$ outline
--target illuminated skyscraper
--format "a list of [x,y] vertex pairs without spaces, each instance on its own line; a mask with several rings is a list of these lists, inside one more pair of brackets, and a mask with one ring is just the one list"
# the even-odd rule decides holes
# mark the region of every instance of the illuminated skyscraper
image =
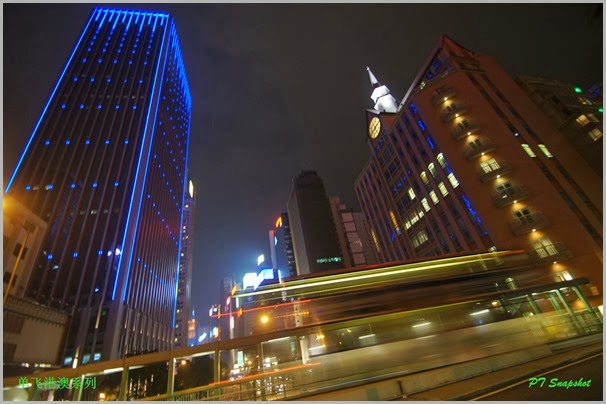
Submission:
[[181,231],[181,250],[179,268],[179,273],[177,294],[176,313],[174,342],[176,347],[186,347],[188,338],[185,334],[185,329],[188,324],[188,313],[193,312],[191,305],[191,288],[193,264],[193,249],[195,214],[195,191],[193,182],[189,179],[188,184],[188,189],[185,196],[183,219]]
[[297,275],[296,263],[289,221],[288,213],[282,212],[279,218],[276,220],[275,229],[269,231],[270,237],[270,244],[271,256],[273,267],[281,271],[281,277],[292,277]]
[[191,317],[188,318],[186,323],[187,325],[187,337],[185,346],[193,346],[197,344],[198,335],[197,330],[197,320],[195,316],[195,310],[192,310]]
[[96,8],[91,15],[62,72],[4,191],[48,223],[39,254],[29,275],[23,295],[71,314],[64,354],[65,366],[116,358],[130,353],[167,349],[172,346],[186,185],[191,101],[184,64],[174,21],[169,14]]
[[[473,53],[444,35],[422,67],[403,99],[395,108],[388,91],[370,73],[375,108],[366,111],[368,142],[372,156],[354,184],[358,199],[368,221],[372,238],[381,262],[477,252],[523,249],[546,271],[546,278],[558,280],[587,276],[592,284],[587,292],[594,301],[601,301],[602,273],[602,181],[561,132],[492,57]],[[602,112],[596,105],[593,112],[596,116]]]

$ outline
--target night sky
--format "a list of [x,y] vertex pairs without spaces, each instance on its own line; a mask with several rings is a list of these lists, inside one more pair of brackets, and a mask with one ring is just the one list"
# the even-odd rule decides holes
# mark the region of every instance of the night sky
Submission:
[[[603,79],[602,3],[589,5],[549,4],[426,4],[177,4],[106,4],[110,7],[166,11],[175,18],[193,100],[189,168],[197,190],[192,295],[198,318],[204,322],[209,307],[218,301],[221,278],[234,274],[240,282],[245,272],[255,271],[257,255],[269,252],[268,233],[280,212],[285,211],[293,177],[303,170],[316,170],[323,179],[329,195],[338,195],[349,206],[358,209],[353,185],[370,154],[365,139],[365,109],[372,108],[371,88],[365,66],[369,66],[380,82],[387,85],[399,103],[443,32],[475,53],[492,55],[511,74],[537,75],[570,81],[584,88]],[[3,4],[3,89],[3,179],[5,185],[94,6],[89,4]]]

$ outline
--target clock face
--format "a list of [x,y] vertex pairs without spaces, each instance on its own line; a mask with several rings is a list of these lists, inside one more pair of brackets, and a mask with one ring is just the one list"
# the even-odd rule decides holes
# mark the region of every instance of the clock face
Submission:
[[379,134],[380,133],[381,125],[380,121],[378,117],[373,117],[370,122],[369,125],[369,134],[372,139],[376,138]]

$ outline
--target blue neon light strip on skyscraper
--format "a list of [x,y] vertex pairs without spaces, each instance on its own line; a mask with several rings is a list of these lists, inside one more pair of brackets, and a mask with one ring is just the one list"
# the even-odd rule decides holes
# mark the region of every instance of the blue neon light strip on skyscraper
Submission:
[[72,52],[56,84],[32,133],[20,157],[11,177],[10,178],[5,189],[5,193],[7,193],[18,171],[36,133],[41,123],[45,116],[46,112],[53,100],[55,94],[60,85],[67,70],[87,30],[93,19],[93,17],[91,16]]
[[[116,19],[115,17],[114,23],[112,27],[112,31],[114,30],[119,20],[119,15],[116,15]],[[112,12],[112,17],[113,15],[113,10]]]
[[131,22],[132,22],[133,14],[134,13],[127,13],[129,14],[129,18],[126,28],[124,32],[124,35],[126,35],[130,26]]
[[[152,87],[150,104],[148,110],[144,132],[144,136],[137,166],[137,170],[134,183],[136,187],[141,168],[143,148],[145,144],[145,135],[147,134],[150,115],[153,105],[153,97],[155,93],[155,89],[158,82],[158,73],[162,67],[162,77],[159,85],[163,85],[164,70],[165,66],[161,66],[162,59],[166,63],[167,58],[162,57],[165,42],[168,36],[165,32],[160,49],[158,62],[154,76],[154,83]],[[122,291],[121,300],[124,301],[128,284],[130,273],[132,257],[135,246],[136,234],[138,227],[139,217],[141,209],[141,204],[143,199],[141,195],[139,202],[139,207],[135,224],[135,229],[133,235],[133,242],[130,247],[131,251],[128,255],[128,260],[127,273]],[[122,246],[126,246],[126,238],[128,231],[131,216],[135,193],[133,189],[129,208],[127,222],[124,231],[124,236]],[[112,294],[112,300],[114,300],[121,267],[121,261],[125,254],[122,254],[119,263]],[[155,128],[155,124],[151,130],[149,147],[147,161],[149,161],[149,153],[151,152]],[[146,165],[142,185],[143,189],[145,188],[147,172],[149,164]],[[157,111],[160,104],[160,96],[157,101],[155,115],[157,115]],[[138,19],[139,13],[136,14]]]
[[99,31],[103,24],[105,19],[107,16],[107,11],[109,10],[103,10],[103,19],[102,17],[101,21],[98,26],[97,31]]

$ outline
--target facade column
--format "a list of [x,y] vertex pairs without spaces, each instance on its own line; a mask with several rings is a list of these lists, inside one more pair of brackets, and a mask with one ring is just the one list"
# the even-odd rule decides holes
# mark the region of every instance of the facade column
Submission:
[[584,333],[585,331],[585,327],[583,327],[583,324],[580,324],[574,313],[572,309],[559,289],[556,289],[555,292],[557,296],[564,306],[567,312],[570,316],[573,323],[577,329],[579,331]]
[[119,391],[118,397],[118,401],[127,401],[128,386],[128,382],[129,370],[128,366],[124,365],[122,372]]
[[574,290],[578,297],[583,303],[592,317],[594,317],[596,321],[597,319],[598,324],[603,324],[603,320],[599,314],[596,311],[590,304],[578,286],[573,286],[572,289]]
[[175,363],[175,359],[173,355],[171,353],[171,357],[169,359],[168,366],[168,370],[167,391],[168,398],[170,401],[173,397],[174,391],[174,385]]
[[548,292],[548,298],[555,309],[557,313],[562,314],[563,312],[562,308],[561,307],[551,292]]
[[541,314],[542,312],[540,308],[534,300],[531,295],[526,295],[527,299],[533,310],[535,314]]
[[217,383],[220,381],[220,352],[217,348],[214,352],[214,382]]

